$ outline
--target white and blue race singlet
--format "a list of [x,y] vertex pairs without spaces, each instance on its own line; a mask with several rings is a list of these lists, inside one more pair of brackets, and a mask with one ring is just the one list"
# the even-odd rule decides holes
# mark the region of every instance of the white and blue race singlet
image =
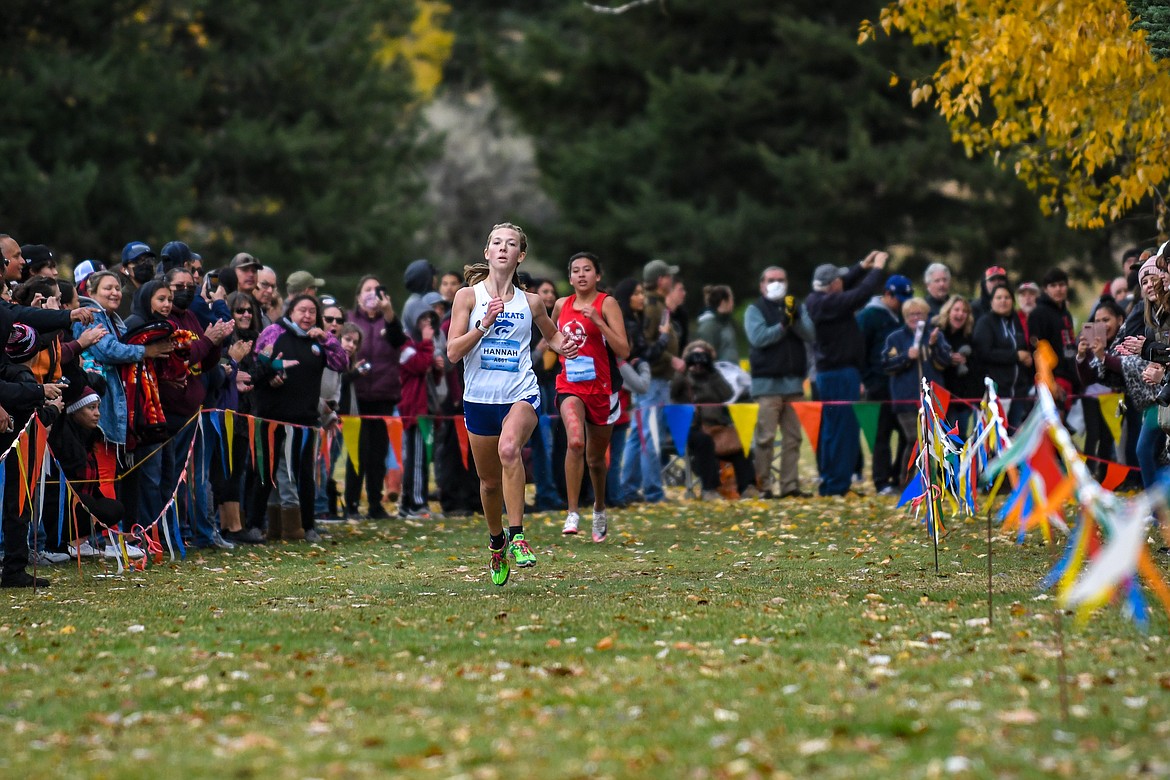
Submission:
[[[465,358],[464,386],[464,400],[477,403],[510,404],[538,393],[537,381],[532,368],[530,351],[533,317],[526,295],[521,289],[515,289],[511,300],[507,301],[488,332]],[[476,298],[468,324],[469,332],[485,317],[487,307],[491,299],[482,281],[472,287]]]

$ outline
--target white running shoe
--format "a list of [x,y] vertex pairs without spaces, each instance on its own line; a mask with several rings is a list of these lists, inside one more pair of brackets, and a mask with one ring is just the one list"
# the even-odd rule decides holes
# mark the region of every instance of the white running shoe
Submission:
[[80,545],[68,547],[69,556],[72,558],[82,558],[97,557],[99,553],[91,544],[88,540],[84,540]]
[[580,519],[579,513],[575,512],[569,512],[566,517],[562,532],[565,535],[577,535]]
[[592,529],[592,536],[593,542],[598,543],[602,542],[606,539],[608,528],[607,515],[605,510],[598,511],[594,510],[593,514]]
[[[131,544],[126,543],[125,548],[129,559],[136,560],[145,557],[145,552],[141,549]],[[120,556],[120,552],[117,545],[110,544],[105,547],[103,553],[105,557],[112,558],[116,558]]]
[[68,554],[41,550],[39,551],[34,551],[30,553],[30,563],[34,563],[38,566],[46,566],[66,563],[71,559]]

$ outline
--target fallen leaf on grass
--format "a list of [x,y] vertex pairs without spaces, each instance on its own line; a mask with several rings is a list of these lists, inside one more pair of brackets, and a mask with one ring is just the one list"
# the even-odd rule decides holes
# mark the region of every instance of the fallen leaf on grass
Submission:
[[809,756],[814,755],[828,751],[831,746],[830,741],[824,738],[803,741],[798,745],[798,752],[803,756]]
[[1020,725],[1028,725],[1036,723],[1039,718],[1036,712],[1029,709],[1024,708],[1022,709],[1001,712],[998,717],[1000,721],[1007,724]]
[[225,743],[224,747],[227,751],[232,753],[255,749],[271,750],[277,747],[276,741],[272,738],[264,734],[258,733],[248,733],[237,738],[229,740]]
[[615,642],[615,637],[611,635],[603,638],[596,643],[595,650],[600,651],[607,651],[613,649]]

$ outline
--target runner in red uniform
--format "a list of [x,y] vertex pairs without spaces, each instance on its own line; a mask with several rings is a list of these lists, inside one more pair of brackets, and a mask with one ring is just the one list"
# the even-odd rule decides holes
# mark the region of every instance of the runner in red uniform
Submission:
[[602,274],[600,261],[594,254],[583,252],[570,257],[569,275],[575,294],[558,300],[552,315],[566,344],[571,342],[577,345],[576,358],[562,358],[563,370],[556,380],[557,402],[568,440],[565,469],[568,511],[563,530],[566,535],[577,534],[580,519],[579,501],[584,468],[587,463],[594,492],[593,542],[605,541],[608,530],[605,502],[606,458],[614,423],[620,413],[613,356],[624,358],[628,356],[628,346],[622,313],[616,301],[596,288]]

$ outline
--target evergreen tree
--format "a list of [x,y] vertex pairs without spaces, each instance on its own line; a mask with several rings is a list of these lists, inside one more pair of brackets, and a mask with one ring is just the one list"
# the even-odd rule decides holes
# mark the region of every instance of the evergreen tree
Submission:
[[1138,29],[1145,30],[1148,42],[1153,56],[1159,60],[1165,58],[1170,51],[1170,4],[1163,0],[1128,0],[1127,4],[1131,11],[1140,20],[1134,25]]
[[494,28],[488,37],[492,78],[501,97],[536,138],[544,185],[561,209],[562,221],[536,235],[533,244],[563,258],[580,249],[598,250],[628,274],[656,255],[684,265],[695,281],[731,281],[743,292],[754,290],[757,272],[769,262],[786,266],[797,289],[807,289],[813,267],[824,262],[852,263],[873,247],[907,247],[915,257],[901,268],[915,276],[931,258],[944,258],[972,277],[992,262],[1008,265],[1019,273],[1034,272],[1069,254],[1085,259],[1104,237],[1075,235],[1054,220],[1042,219],[1032,195],[1010,175],[984,160],[970,160],[951,142],[946,126],[927,107],[911,108],[905,89],[891,83],[891,72],[930,72],[930,63],[906,42],[884,41],[878,46],[857,47],[857,24],[876,4],[846,0],[746,0],[733,4],[673,0],[617,15],[598,14],[573,1],[519,25],[519,34],[507,35]]
[[5,45],[0,51],[0,91],[4,96],[5,123],[0,135],[0,188],[3,192],[3,228],[25,241],[43,242],[79,257],[115,258],[123,244],[132,239],[160,244],[175,237],[188,240],[214,263],[245,249],[284,268],[344,269],[412,258],[411,242],[423,219],[418,171],[431,151],[419,142],[418,104],[406,67],[379,61],[381,47],[408,29],[416,8],[411,0],[349,0],[325,4],[294,0],[259,4],[212,0],[150,4],[113,0],[78,0],[65,4],[20,0],[8,5]]

